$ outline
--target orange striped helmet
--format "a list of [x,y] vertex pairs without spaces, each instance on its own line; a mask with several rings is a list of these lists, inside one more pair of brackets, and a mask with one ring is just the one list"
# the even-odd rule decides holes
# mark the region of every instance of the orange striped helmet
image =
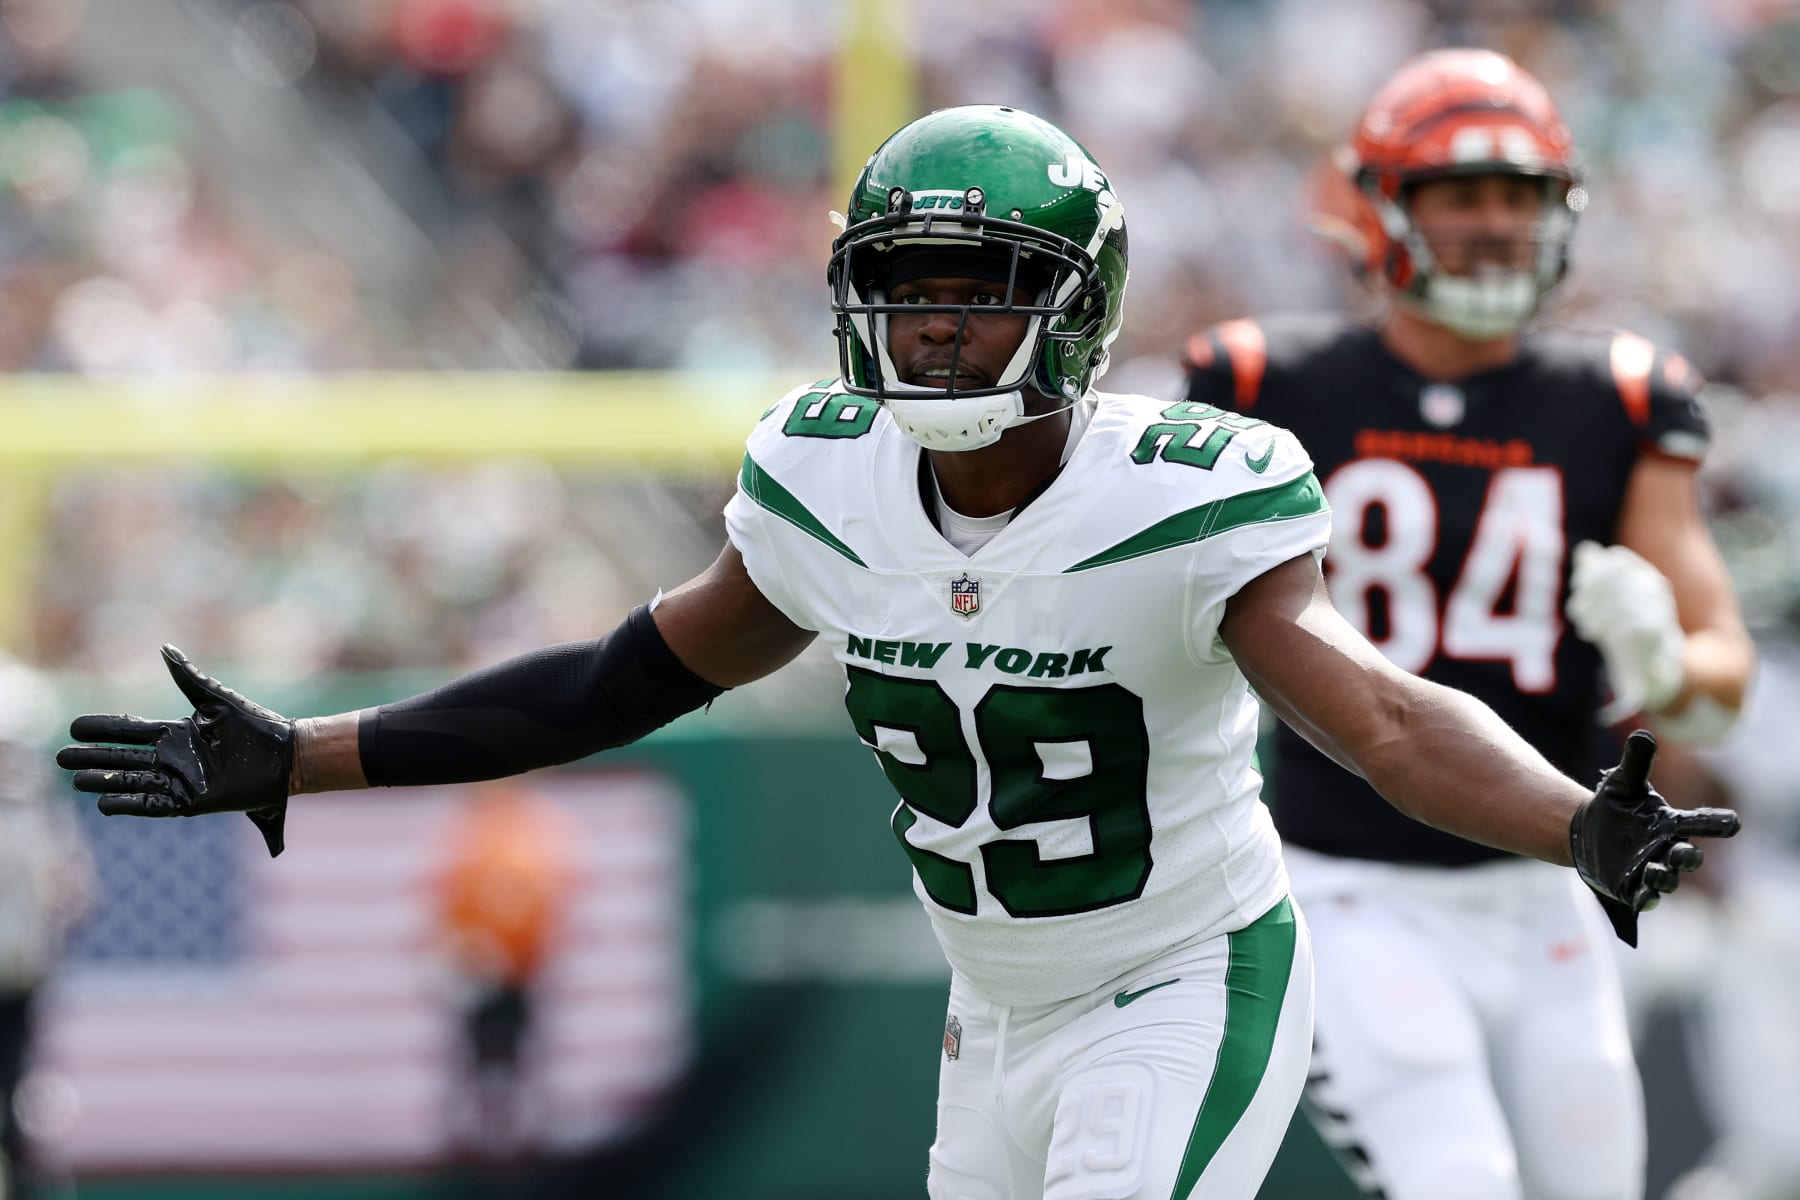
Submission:
[[[1485,49],[1449,49],[1427,52],[1408,61],[1376,92],[1364,111],[1349,142],[1336,150],[1316,189],[1314,228],[1346,246],[1360,275],[1385,282],[1398,298],[1445,324],[1476,336],[1496,336],[1516,329],[1566,273],[1568,241],[1587,194],[1578,187],[1579,155],[1570,132],[1543,86],[1508,57]],[[1451,175],[1509,173],[1544,179],[1546,194],[1533,271],[1503,287],[1484,289],[1467,280],[1448,282],[1407,213],[1407,187]]]

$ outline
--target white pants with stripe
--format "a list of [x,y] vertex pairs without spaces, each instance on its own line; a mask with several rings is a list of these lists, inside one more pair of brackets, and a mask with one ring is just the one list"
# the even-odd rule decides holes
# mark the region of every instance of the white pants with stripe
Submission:
[[1304,1085],[1312,1031],[1312,960],[1307,928],[1296,907],[1286,900],[1242,931],[1179,948],[1084,996],[1050,1005],[1003,1007],[980,1000],[961,977],[953,977],[949,1004],[950,1030],[940,1071],[937,1136],[930,1153],[930,1200],[1250,1200],[1270,1167]]
[[1609,924],[1574,872],[1532,860],[1510,859],[1460,868],[1420,867],[1319,855],[1291,846],[1285,851],[1294,894],[1306,907],[1316,939],[1318,1004],[1314,1061],[1307,1089],[1308,1113],[1366,1191],[1393,1200],[1636,1200],[1643,1195],[1646,1146],[1642,1090],[1632,1054]]

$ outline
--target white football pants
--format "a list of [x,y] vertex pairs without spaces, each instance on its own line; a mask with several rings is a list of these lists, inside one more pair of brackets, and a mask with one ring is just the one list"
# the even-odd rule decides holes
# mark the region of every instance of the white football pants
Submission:
[[1173,950],[1086,995],[1051,1005],[1004,1007],[981,1000],[960,976],[953,976],[949,1003],[950,1029],[940,1073],[937,1137],[930,1151],[930,1200],[1251,1200],[1272,1163],[1303,1088],[1311,1040],[1312,966],[1307,927],[1293,903],[1285,901],[1243,930]]
[[1509,859],[1462,868],[1411,866],[1319,855],[1291,846],[1285,850],[1294,894],[1307,909],[1315,938],[1318,995],[1314,1061],[1307,1088],[1307,1113],[1359,1183],[1389,1200],[1640,1200],[1646,1155],[1643,1101],[1605,916],[1573,871],[1530,860]]

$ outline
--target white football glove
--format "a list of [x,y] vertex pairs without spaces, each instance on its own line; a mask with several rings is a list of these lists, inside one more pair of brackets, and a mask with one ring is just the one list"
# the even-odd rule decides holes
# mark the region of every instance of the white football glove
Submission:
[[1657,568],[1627,547],[1582,541],[1574,550],[1567,615],[1581,637],[1600,648],[1610,677],[1614,698],[1599,715],[1609,725],[1638,712],[1654,713],[1676,698],[1683,681],[1682,653],[1685,640],[1671,584]]

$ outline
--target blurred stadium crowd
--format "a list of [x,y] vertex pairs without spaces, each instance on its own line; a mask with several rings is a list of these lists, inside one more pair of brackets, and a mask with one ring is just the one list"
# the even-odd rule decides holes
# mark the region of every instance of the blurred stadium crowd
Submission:
[[[833,206],[833,74],[844,7],[824,0],[609,0],[206,0],[202,3],[6,0],[0,13],[0,370],[139,376],[268,369],[794,368],[798,380],[834,370],[823,276]],[[1681,349],[1714,381],[1755,397],[1750,435],[1727,443],[1722,507],[1798,504],[1761,429],[1800,388],[1800,279],[1780,265],[1800,259],[1800,10],[1759,0],[1369,0],[1206,0],[930,0],[894,8],[893,36],[911,42],[925,107],[1002,98],[1060,121],[1098,152],[1130,206],[1134,246],[1131,315],[1107,387],[1171,391],[1176,347],[1196,327],[1240,313],[1356,301],[1338,264],[1305,243],[1302,182],[1378,79],[1417,48],[1464,41],[1507,50],[1546,80],[1585,149],[1589,196],[1561,318],[1628,327]],[[325,489],[260,475],[231,484],[169,475],[67,479],[51,504],[53,539],[71,551],[43,588],[26,651],[45,664],[82,668],[176,635],[198,655],[331,668],[464,662],[566,631],[526,619],[515,638],[481,636],[526,611],[562,610],[581,633],[657,583],[581,519],[567,480],[526,467],[476,482],[526,499],[476,508],[452,500],[469,478],[439,471]],[[212,546],[240,613],[205,612],[170,570],[161,587],[117,586],[198,543]],[[107,507],[158,513],[124,556],[89,533]],[[1741,525],[1782,588],[1800,555],[1759,516]],[[697,545],[712,539],[722,481],[695,501]],[[130,596],[94,613],[80,598]]]

